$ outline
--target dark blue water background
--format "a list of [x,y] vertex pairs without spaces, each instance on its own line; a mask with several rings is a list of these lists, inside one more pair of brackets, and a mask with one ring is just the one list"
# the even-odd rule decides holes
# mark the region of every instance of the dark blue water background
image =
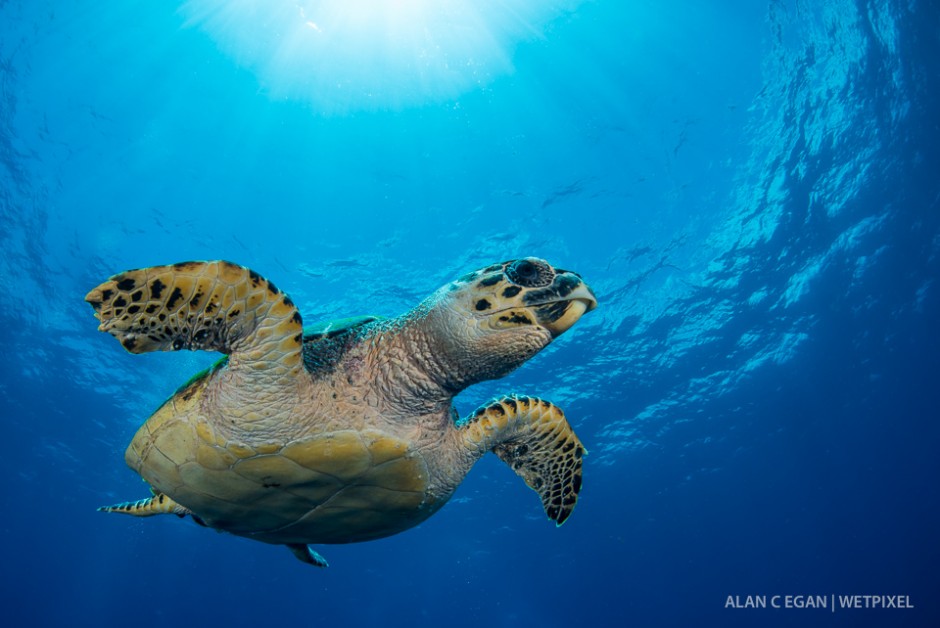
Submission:
[[[940,431],[938,424],[940,197],[937,5],[926,1],[619,2],[440,3],[445,14],[345,13],[336,3],[156,3],[11,1],[0,2],[0,390],[2,394],[0,606],[4,625],[310,625],[455,626],[939,625]],[[190,353],[131,356],[96,328],[84,292],[118,270],[188,259],[228,258],[262,272],[291,294],[309,321],[366,313],[397,315],[440,285],[476,267],[522,255],[537,255],[584,274],[602,304],[560,340],[509,378],[472,388],[457,400],[464,414],[492,395],[513,390],[543,396],[563,406],[589,449],[582,498],[572,519],[558,530],[545,521],[535,495],[494,456],[480,462],[445,509],[415,530],[373,543],[320,548],[333,564],[325,572],[303,565],[279,548],[215,533],[170,516],[139,520],[97,513],[97,505],[145,496],[146,488],[123,463],[123,449],[141,422],[177,385],[216,356]],[[914,610],[726,610],[728,595],[903,594]]]

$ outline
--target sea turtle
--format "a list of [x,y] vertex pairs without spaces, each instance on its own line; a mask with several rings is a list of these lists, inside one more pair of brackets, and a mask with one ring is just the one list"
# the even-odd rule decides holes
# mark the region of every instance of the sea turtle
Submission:
[[419,524],[445,504],[478,458],[491,450],[538,492],[547,516],[560,525],[571,515],[581,487],[583,447],[560,409],[546,400],[513,394],[495,400],[460,421],[451,403],[455,395],[476,382],[502,377],[525,362],[596,306],[595,296],[579,275],[531,257],[486,266],[442,287],[410,311],[390,320],[369,316],[338,320],[304,332],[301,315],[289,297],[256,272],[226,261],[188,262],[131,270],[116,275],[87,293],[102,331],[112,334],[131,353],[182,349],[219,351],[227,356],[179,388],[141,427],[125,452],[126,463],[150,484],[152,497],[100,509],[138,516],[165,514],[190,515],[202,525],[268,543],[284,545],[306,563],[325,567],[326,561],[308,545],[359,542],[389,536]]

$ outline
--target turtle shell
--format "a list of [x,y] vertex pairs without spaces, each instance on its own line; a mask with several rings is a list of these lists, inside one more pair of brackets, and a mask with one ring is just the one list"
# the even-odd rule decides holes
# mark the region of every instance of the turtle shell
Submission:
[[319,340],[327,338],[334,338],[353,329],[372,322],[383,320],[383,317],[369,315],[338,319],[306,327],[304,329],[303,339],[305,343]]
[[[160,410],[141,429],[126,452],[127,462],[157,490],[166,494],[196,514],[207,526],[273,543],[342,543],[381,538],[411,527],[437,510],[437,500],[428,492],[430,476],[425,458],[404,440],[375,429],[334,431],[312,435],[283,444],[246,445],[224,439],[207,423]],[[182,397],[168,406],[197,403],[200,395],[194,394],[186,401]]]
[[[426,458],[403,439],[374,428],[361,430],[341,429],[311,434],[283,443],[246,444],[225,438],[202,413],[201,405],[214,373],[225,364],[223,360],[184,386],[142,426],[126,451],[126,462],[156,489],[192,511],[207,526],[272,543],[346,543],[380,538],[410,528],[434,513],[442,504],[429,490],[430,475]],[[305,344],[335,337],[379,318],[359,317],[321,325],[305,331]]]

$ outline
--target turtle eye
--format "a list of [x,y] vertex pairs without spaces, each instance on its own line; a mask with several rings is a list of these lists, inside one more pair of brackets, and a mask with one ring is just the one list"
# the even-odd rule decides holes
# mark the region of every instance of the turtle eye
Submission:
[[549,285],[552,281],[554,274],[550,266],[546,263],[540,260],[530,259],[522,259],[514,262],[510,265],[506,272],[509,279],[516,284],[525,287],[537,287]]

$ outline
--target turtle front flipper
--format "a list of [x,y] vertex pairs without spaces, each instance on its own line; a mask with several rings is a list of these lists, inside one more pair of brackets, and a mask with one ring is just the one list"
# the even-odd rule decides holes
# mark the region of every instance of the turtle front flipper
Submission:
[[97,508],[102,512],[112,512],[142,517],[164,514],[175,514],[182,517],[188,514],[192,514],[190,510],[179,504],[167,496],[161,493],[156,493],[151,497],[131,502],[125,502],[109,506]]
[[464,444],[477,452],[492,451],[512,468],[540,496],[546,515],[560,526],[570,515],[576,505],[582,482],[582,459],[586,452],[561,410],[552,403],[532,397],[512,395],[494,401],[480,408],[462,423]]
[[219,351],[230,355],[233,362],[252,367],[294,372],[302,368],[302,319],[294,304],[270,282],[251,270],[226,261],[188,262],[127,271],[114,276],[89,292],[84,299],[93,306],[100,322],[99,329],[115,336],[126,350],[133,353],[187,349]]

